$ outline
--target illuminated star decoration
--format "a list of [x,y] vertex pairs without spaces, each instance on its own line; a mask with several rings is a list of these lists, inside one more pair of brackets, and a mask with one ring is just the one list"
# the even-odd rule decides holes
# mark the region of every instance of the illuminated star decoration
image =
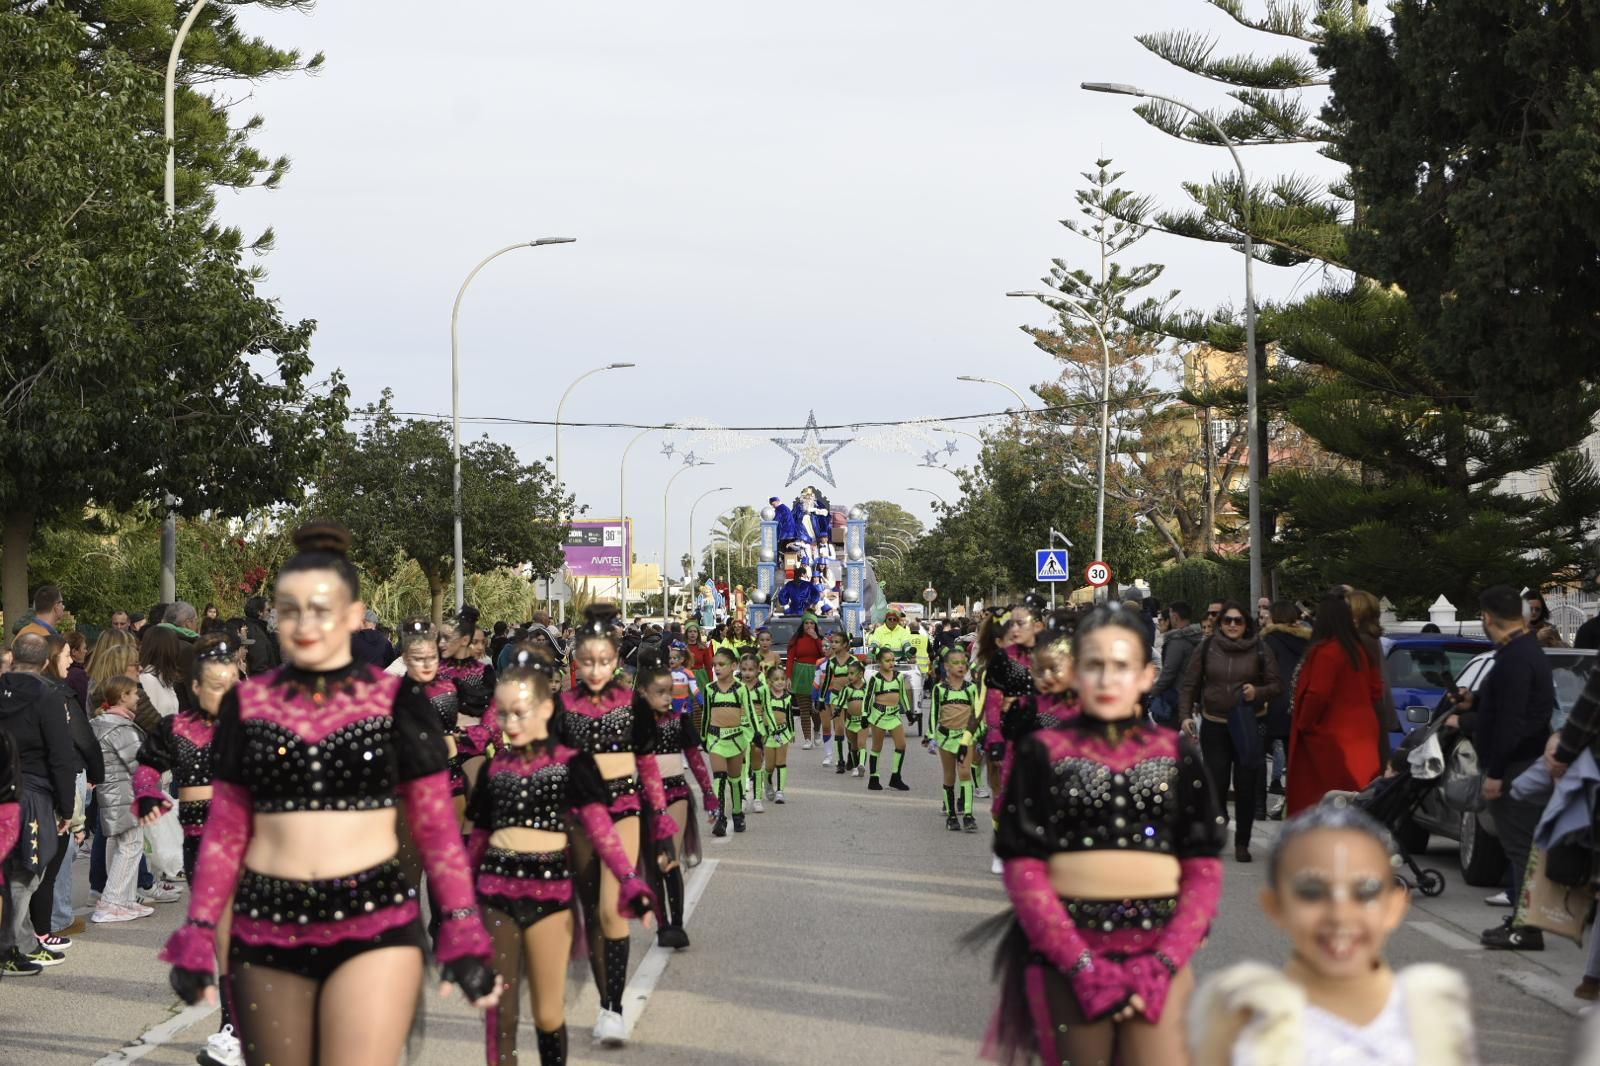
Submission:
[[932,466],[936,465],[939,455],[938,450],[931,450],[923,454],[924,461],[923,465]]
[[672,442],[669,441],[662,444],[661,454],[669,458],[675,454],[676,448]]
[[944,446],[944,449],[947,455],[954,455],[959,449],[958,442],[951,440],[947,440]]
[[815,415],[813,410],[808,415],[806,428],[798,438],[772,438],[770,439],[792,457],[791,469],[785,487],[789,486],[813,472],[830,487],[837,489],[831,467],[831,457],[852,441],[848,438],[821,438]]
[[697,459],[695,453],[691,451],[683,455],[683,465],[690,467],[697,465]]

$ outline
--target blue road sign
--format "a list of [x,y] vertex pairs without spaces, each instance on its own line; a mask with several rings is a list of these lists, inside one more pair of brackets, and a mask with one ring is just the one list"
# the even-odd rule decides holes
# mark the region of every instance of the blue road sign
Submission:
[[1036,580],[1042,582],[1061,582],[1070,580],[1068,554],[1067,549],[1036,549]]

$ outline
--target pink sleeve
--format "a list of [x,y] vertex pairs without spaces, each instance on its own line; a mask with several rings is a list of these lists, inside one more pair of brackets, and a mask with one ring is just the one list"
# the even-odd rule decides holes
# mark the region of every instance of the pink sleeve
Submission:
[[1096,957],[1077,930],[1071,917],[1050,883],[1045,860],[1030,858],[1013,858],[1004,863],[1004,882],[1019,923],[1031,947],[1070,980],[1086,1020],[1092,1022],[1106,1018],[1124,1006],[1130,997],[1128,976],[1120,965],[1108,959]]
[[635,864],[629,860],[626,849],[617,835],[609,812],[600,803],[588,803],[576,809],[575,813],[583,826],[601,860],[619,883],[618,913],[624,918],[633,917],[636,899],[644,902],[639,914],[653,907],[647,886],[637,874]]
[[[21,820],[20,815],[20,804],[16,802],[0,804],[0,867],[9,855],[19,837]],[[4,884],[3,873],[0,873],[0,885]]]
[[1001,721],[1004,707],[1004,697],[998,688],[988,688],[985,693],[984,706],[984,717],[987,727],[991,732],[993,738],[1000,738]]
[[720,804],[716,796],[713,783],[703,753],[699,748],[685,748],[683,755],[701,790],[704,806],[708,814],[715,814],[720,808]]
[[1190,858],[1182,860],[1177,909],[1158,937],[1155,951],[1130,958],[1126,965],[1135,990],[1145,1002],[1145,1015],[1153,1024],[1160,1021],[1171,979],[1188,963],[1203,943],[1218,909],[1223,881],[1223,871],[1221,861],[1215,858]]
[[[158,809],[164,813],[172,808],[172,800],[160,788],[160,773],[151,766],[141,764],[134,771],[132,778],[136,807],[141,815],[152,809]],[[139,803],[146,800],[151,801],[149,806]]]
[[215,968],[215,930],[237,885],[253,826],[253,806],[247,790],[239,784],[218,780],[213,783],[213,794],[196,863],[187,922],[171,935],[159,957],[175,967],[210,974]]
[[639,756],[637,760],[639,780],[646,799],[654,813],[655,839],[659,841],[673,837],[681,829],[666,811],[667,803],[658,761],[652,754]]
[[401,783],[398,790],[405,806],[408,825],[421,853],[430,885],[445,914],[439,934],[436,956],[442,964],[466,957],[492,958],[492,944],[477,912],[474,887],[451,794],[448,772],[441,771]]

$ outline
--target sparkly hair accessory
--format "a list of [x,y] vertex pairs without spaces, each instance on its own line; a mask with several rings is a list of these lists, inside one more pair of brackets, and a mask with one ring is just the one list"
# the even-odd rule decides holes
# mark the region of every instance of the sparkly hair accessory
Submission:
[[238,643],[224,637],[198,651],[194,657],[198,660],[209,662],[231,662],[239,649]]
[[526,647],[519,647],[513,654],[508,664],[508,670],[527,670],[537,672],[552,680],[555,675],[555,670],[553,665],[545,655],[538,650]]

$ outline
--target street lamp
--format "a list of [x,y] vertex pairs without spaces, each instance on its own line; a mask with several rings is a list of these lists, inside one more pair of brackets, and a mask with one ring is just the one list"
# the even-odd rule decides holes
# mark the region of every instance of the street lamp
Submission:
[[561,440],[562,410],[566,401],[576,386],[589,377],[599,373],[617,369],[634,368],[636,364],[629,362],[613,362],[586,372],[573,381],[563,394],[557,406],[555,424],[554,469],[558,492],[561,488]]
[[[167,151],[164,180],[164,199],[166,216],[170,223],[175,214],[175,84],[177,65],[181,47],[207,0],[195,0],[179,28],[169,52],[164,89],[164,134]],[[178,500],[169,489],[164,496],[166,511],[162,526],[161,551],[160,596],[163,603],[176,600],[175,580],[176,566],[176,517],[173,509]]]
[[940,504],[949,507],[948,503],[943,496],[933,490],[917,487],[908,487],[907,491],[911,491],[928,494],[938,500]]
[[[699,503],[709,496],[724,492],[732,491],[732,486],[722,486],[705,492],[695,500],[690,509],[689,553],[691,560],[691,579],[694,570],[698,565],[698,557],[694,547],[695,511]],[[713,582],[714,591],[714,561],[712,564]],[[710,550],[714,559],[714,547]]]
[[663,550],[661,560],[661,589],[664,626],[668,618],[668,591],[669,587],[668,572],[668,538],[670,527],[669,494],[673,483],[683,474],[697,467],[715,464],[709,460],[698,460],[692,464],[686,464],[667,480],[663,494]]
[[[504,254],[522,248],[575,242],[576,238],[564,237],[548,237],[513,244],[500,249],[483,258],[468,274],[459,289],[452,308],[451,322],[453,468],[454,571],[456,608],[458,612],[464,604],[464,583],[461,474],[460,391],[458,326],[459,312],[463,297],[474,278],[490,262]],[[556,488],[559,494],[559,478]]]
[[1031,410],[1021,392],[1008,384],[991,378],[968,375],[959,375],[956,380],[968,382],[984,383],[998,386],[1007,390],[1016,398],[1023,411]]
[[633,446],[650,433],[662,430],[669,430],[676,427],[676,423],[669,423],[663,427],[651,427],[640,432],[626,445],[619,466],[619,517],[623,525],[624,557],[620,587],[621,591],[621,618],[625,624],[628,620],[628,601],[632,551],[626,505],[625,490],[625,479],[627,458]]
[[1107,461],[1109,421],[1110,358],[1107,340],[1100,324],[1085,306],[1074,299],[1058,292],[1030,291],[1008,291],[1007,297],[1027,297],[1062,306],[1088,322],[1098,336],[1102,352],[1102,384],[1100,410],[1100,424],[1095,561],[1103,560],[1103,543],[1105,504],[1107,481]]
[[1250,230],[1250,204],[1248,178],[1236,144],[1210,116],[1196,107],[1181,100],[1126,84],[1097,82],[1083,82],[1080,87],[1088,91],[1137,97],[1160,101],[1189,112],[1208,125],[1229,151],[1238,172],[1240,192],[1241,231],[1245,264],[1245,303],[1247,359],[1247,420],[1249,485],[1250,563],[1250,603],[1258,603],[1263,583],[1261,545],[1262,537],[1260,503],[1261,462],[1259,433],[1258,376],[1256,353],[1256,309],[1253,292],[1253,242]]

